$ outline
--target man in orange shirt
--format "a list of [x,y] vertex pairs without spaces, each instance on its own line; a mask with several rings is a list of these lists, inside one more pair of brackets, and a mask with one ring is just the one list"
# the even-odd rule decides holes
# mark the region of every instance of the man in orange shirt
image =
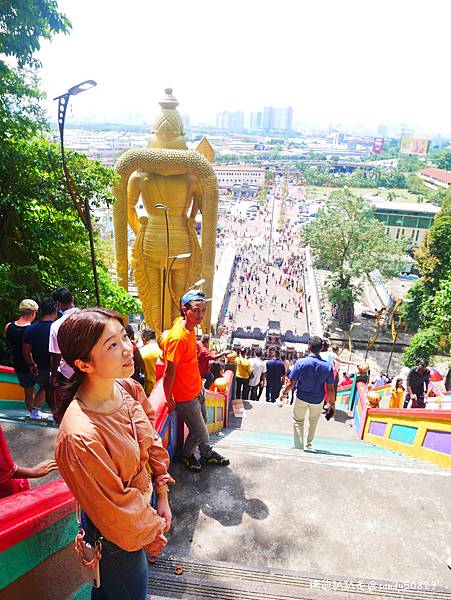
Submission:
[[[182,316],[175,321],[164,342],[164,355],[166,366],[163,383],[166,401],[171,411],[176,410],[183,418],[189,430],[182,453],[182,461],[189,470],[197,472],[201,470],[203,464],[215,464],[223,466],[229,465],[229,460],[219,454],[212,449],[206,424],[207,419],[205,403],[205,391],[203,387],[198,365],[195,329],[202,321],[205,315],[207,306],[204,292],[197,290],[190,290],[181,298],[181,308]],[[200,462],[194,452],[199,446]]]

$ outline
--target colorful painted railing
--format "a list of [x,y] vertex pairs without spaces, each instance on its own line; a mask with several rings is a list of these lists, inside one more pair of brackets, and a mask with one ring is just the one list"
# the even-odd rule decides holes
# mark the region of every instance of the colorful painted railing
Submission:
[[376,409],[370,408],[367,412],[367,416],[363,434],[364,440],[419,459],[445,467],[451,468],[451,411],[435,411],[424,409],[408,409],[404,410],[390,409]]
[[10,408],[14,408],[20,405],[19,403],[24,401],[24,392],[17,379],[14,368],[0,365],[0,406],[5,409]]
[[379,445],[391,450],[447,468],[451,468],[451,411],[423,409],[408,409],[370,408],[367,402],[367,386],[363,383],[358,382],[354,414],[354,426],[360,438],[368,442]]
[[366,416],[368,408],[369,408],[367,400],[367,387],[365,383],[360,382],[355,384],[354,393],[353,403],[354,407],[353,418],[354,424],[354,428],[357,433],[359,438],[362,439],[363,435],[364,426],[366,421]]
[[348,411],[352,409],[352,404],[354,392],[354,383],[346,386],[342,386],[337,389],[336,398],[336,410]]
[[[79,565],[72,544],[77,528],[74,512],[75,500],[62,479],[0,500],[0,599],[27,600],[31,597],[37,597],[41,600],[55,600],[55,589],[61,599],[70,597],[74,600],[87,600],[90,596],[90,587],[81,583]],[[169,413],[160,379],[152,392],[151,400],[156,413],[156,428],[159,433],[172,459],[186,436],[188,431],[178,419],[177,413]],[[218,431],[227,425],[227,417],[230,409],[233,372],[227,371],[224,376],[228,384],[226,393],[206,392],[207,424],[210,432]],[[0,367],[0,399],[2,408],[13,407],[26,407],[18,392],[22,390],[18,384],[14,371],[8,367]]]

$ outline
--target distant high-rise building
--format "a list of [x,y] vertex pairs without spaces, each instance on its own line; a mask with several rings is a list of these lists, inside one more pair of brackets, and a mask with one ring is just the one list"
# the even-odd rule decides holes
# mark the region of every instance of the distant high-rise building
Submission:
[[274,129],[274,113],[275,109],[271,106],[266,106],[268,107],[264,107],[263,114],[263,129],[266,130],[270,130]]
[[332,143],[335,145],[339,145],[344,143],[344,133],[336,132],[334,132],[332,138]]
[[263,130],[275,130],[288,132],[292,130],[293,118],[293,111],[292,107],[282,108],[278,108],[271,106],[266,106],[263,111],[263,124],[262,126]]
[[377,128],[377,135],[379,136],[386,137],[387,135],[388,130],[387,125],[383,124],[379,124]]
[[250,130],[255,131],[261,130],[262,129],[263,121],[263,114],[260,110],[260,112],[251,112],[250,115]]
[[244,130],[244,111],[225,111],[217,114],[216,119],[216,128],[223,129],[233,131],[240,131]]
[[184,128],[184,129],[188,129],[190,126],[190,119],[189,115],[182,115],[182,121]]

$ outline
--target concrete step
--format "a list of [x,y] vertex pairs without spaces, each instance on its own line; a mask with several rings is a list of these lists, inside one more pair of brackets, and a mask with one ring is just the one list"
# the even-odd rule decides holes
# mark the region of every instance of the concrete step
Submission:
[[[341,577],[321,578],[313,574],[272,568],[257,568],[217,561],[192,560],[162,556],[152,565],[149,581],[149,592],[153,598],[203,599],[234,600],[280,600],[284,599],[303,600],[386,600],[390,599],[405,600],[449,600],[451,589],[439,588],[432,583],[425,582],[421,587],[427,589],[418,589],[419,584],[396,581],[366,580],[358,577],[348,578]],[[176,574],[176,569],[181,570],[181,574]]]
[[232,451],[245,452],[250,455],[257,456],[265,456],[272,459],[278,460],[288,459],[291,461],[308,463],[318,465],[345,467],[360,469],[365,469],[395,471],[413,471],[417,473],[440,475],[444,477],[451,477],[451,470],[444,469],[438,466],[421,461],[397,459],[396,457],[392,459],[388,458],[342,456],[333,454],[329,455],[307,451],[303,452],[295,449],[280,449],[268,446],[257,446],[248,444],[228,442],[216,443],[215,446],[216,450],[223,454]]
[[276,459],[282,459],[286,458],[296,461],[307,461],[311,463],[374,469],[409,470],[424,473],[438,473],[444,476],[451,476],[451,471],[429,463],[402,455],[359,440],[335,440],[319,438],[315,438],[313,451],[303,451],[293,448],[292,436],[288,434],[265,434],[235,430],[228,435],[221,432],[212,437],[219,452],[225,452],[229,449],[244,451],[253,455],[266,456]]

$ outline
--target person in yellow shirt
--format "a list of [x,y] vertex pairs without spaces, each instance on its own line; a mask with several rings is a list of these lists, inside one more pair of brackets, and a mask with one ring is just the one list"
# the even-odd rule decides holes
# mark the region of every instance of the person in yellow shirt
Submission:
[[156,332],[152,329],[143,329],[142,336],[143,345],[140,349],[140,353],[144,363],[145,377],[144,384],[144,388],[147,396],[149,396],[155,386],[156,378],[156,366],[157,360],[163,355],[156,341]]
[[252,372],[252,368],[250,363],[247,357],[247,350],[244,348],[242,348],[239,355],[236,360],[236,364],[237,368],[236,373],[236,398],[239,399],[247,400],[249,395],[249,380]]
[[395,386],[391,390],[391,394],[389,404],[389,408],[399,409],[403,408],[405,392],[405,389],[403,385],[403,380],[399,377],[396,381]]

